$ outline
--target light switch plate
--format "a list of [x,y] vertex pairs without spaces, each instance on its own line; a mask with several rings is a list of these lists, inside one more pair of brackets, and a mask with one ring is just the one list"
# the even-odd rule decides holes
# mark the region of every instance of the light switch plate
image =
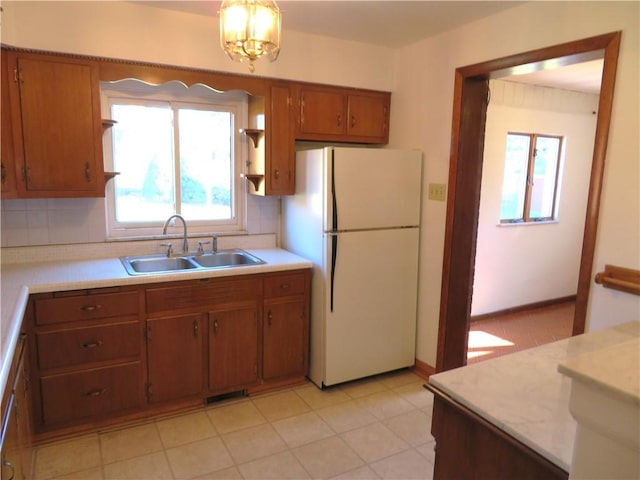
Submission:
[[446,191],[447,185],[443,184],[429,183],[428,186],[428,199],[431,200],[440,201],[444,202],[446,199]]

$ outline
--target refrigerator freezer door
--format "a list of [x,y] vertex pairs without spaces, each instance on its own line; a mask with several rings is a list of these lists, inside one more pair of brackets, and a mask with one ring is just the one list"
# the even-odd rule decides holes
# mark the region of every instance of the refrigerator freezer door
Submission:
[[[325,288],[325,302],[326,321],[325,330],[324,375],[323,382],[326,386],[413,365],[415,360],[415,334],[416,326],[419,228],[402,229],[380,230],[337,234],[336,264],[333,273],[333,289],[331,289],[331,267],[328,267]],[[326,235],[327,249],[331,257],[332,235]]]
[[334,230],[333,219],[333,207],[337,205],[337,231],[407,226],[415,226],[420,224],[422,169],[422,152],[388,149],[341,148],[326,148],[327,181],[330,191],[326,198],[326,231]]

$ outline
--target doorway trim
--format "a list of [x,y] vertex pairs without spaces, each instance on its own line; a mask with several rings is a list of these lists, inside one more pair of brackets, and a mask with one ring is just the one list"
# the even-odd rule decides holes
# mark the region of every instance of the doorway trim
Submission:
[[477,238],[488,86],[489,79],[498,72],[503,73],[517,66],[572,56],[589,55],[597,51],[604,51],[604,61],[595,137],[579,274],[572,335],[584,333],[592,272],[603,178],[621,33],[619,31],[522,53],[456,69],[454,88],[450,161],[438,337],[436,373],[466,365],[468,333],[473,284]]

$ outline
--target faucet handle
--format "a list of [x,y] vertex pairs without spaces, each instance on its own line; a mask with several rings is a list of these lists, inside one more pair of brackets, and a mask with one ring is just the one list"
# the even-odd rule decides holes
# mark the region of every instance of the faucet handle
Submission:
[[212,251],[213,253],[217,253],[218,249],[218,239],[217,235],[213,235],[212,238]]
[[173,249],[171,241],[167,243],[161,243],[160,246],[164,246],[167,247],[167,251],[166,255],[167,257],[171,257],[173,253]]
[[198,241],[197,246],[197,255],[201,255],[205,252],[204,251],[203,245],[206,245],[212,243],[209,241]]

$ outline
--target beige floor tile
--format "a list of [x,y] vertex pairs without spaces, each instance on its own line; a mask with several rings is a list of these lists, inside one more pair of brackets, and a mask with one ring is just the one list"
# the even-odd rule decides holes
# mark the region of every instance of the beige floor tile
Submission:
[[207,410],[208,415],[219,434],[222,434],[266,423],[266,419],[259,411],[254,404],[249,400],[225,406],[212,408]]
[[310,383],[306,385],[299,387],[294,390],[312,409],[317,409],[346,402],[350,400],[350,397],[344,392],[338,388],[333,387],[322,390]]
[[424,384],[428,381],[424,380],[419,383],[412,383],[392,389],[394,392],[413,405],[418,408],[433,407],[433,394],[424,388]]
[[371,395],[360,399],[355,400],[358,404],[359,409],[363,407],[378,419],[383,420],[416,409],[413,405],[393,391],[389,390]]
[[430,441],[415,448],[415,450],[425,457],[431,464],[435,464],[435,440],[432,438]]
[[341,433],[370,424],[377,421],[376,417],[366,409],[359,406],[356,399],[350,401],[316,410],[316,412],[336,433]]
[[224,443],[231,454],[236,464],[240,464],[271,455],[275,454],[287,449],[286,445],[272,426],[268,424],[266,424],[222,435]]
[[433,465],[424,457],[414,450],[408,450],[371,464],[370,467],[383,479],[395,480],[402,479],[404,480],[417,479],[423,480],[432,478],[433,472]]
[[155,423],[151,423],[119,430],[103,433],[99,435],[103,463],[107,464],[131,458],[137,457],[162,450],[163,446]]
[[310,478],[308,474],[293,454],[289,451],[285,451],[278,454],[273,455],[240,465],[239,468],[243,478],[248,480],[253,479],[257,480],[268,479],[305,479]]
[[71,440],[58,442],[38,447],[35,451],[35,464],[34,477],[37,479],[49,479],[84,470],[101,465],[100,447],[97,435],[90,435]]
[[122,480],[127,479],[134,480],[149,479],[160,480],[173,480],[173,476],[164,452],[161,451],[105,465],[104,470],[104,476],[105,480]]
[[101,466],[97,466],[89,469],[80,471],[57,477],[52,480],[103,480],[103,470]]
[[433,439],[431,432],[431,417],[420,410],[414,410],[388,419],[383,422],[387,427],[406,442],[412,446],[416,446],[421,445]]
[[296,457],[313,478],[330,478],[353,470],[364,465],[363,460],[338,436],[332,437],[299,447],[292,451]]
[[375,423],[364,427],[347,432],[341,435],[345,442],[361,457],[368,463],[373,462],[406,450],[409,448],[409,444],[396,435],[388,428],[380,423]]
[[244,478],[236,466],[228,468],[214,472],[205,474],[201,476],[195,477],[194,476],[194,480],[241,480]]
[[290,448],[293,448],[332,436],[336,433],[313,411],[308,413],[284,419],[273,423],[272,425]]
[[349,471],[337,476],[333,477],[333,480],[371,480],[380,478],[367,464],[365,466]]
[[157,421],[156,424],[163,444],[165,448],[170,448],[199,440],[216,436],[217,433],[208,416],[204,411],[188,414]]
[[264,396],[253,399],[253,403],[264,416],[271,422],[285,418],[295,416],[310,411],[310,407],[293,391],[286,391],[284,392]]
[[380,381],[384,384],[391,389],[406,385],[412,383],[424,383],[423,379],[411,371],[407,370],[403,370],[394,372],[381,376]]
[[370,378],[356,381],[341,386],[341,390],[345,392],[350,398],[359,398],[383,391],[388,390],[388,387],[377,377]]
[[214,437],[173,448],[167,449],[166,452],[170,465],[176,479],[185,479],[200,476],[232,467],[234,464],[233,460],[224,445],[220,437]]

